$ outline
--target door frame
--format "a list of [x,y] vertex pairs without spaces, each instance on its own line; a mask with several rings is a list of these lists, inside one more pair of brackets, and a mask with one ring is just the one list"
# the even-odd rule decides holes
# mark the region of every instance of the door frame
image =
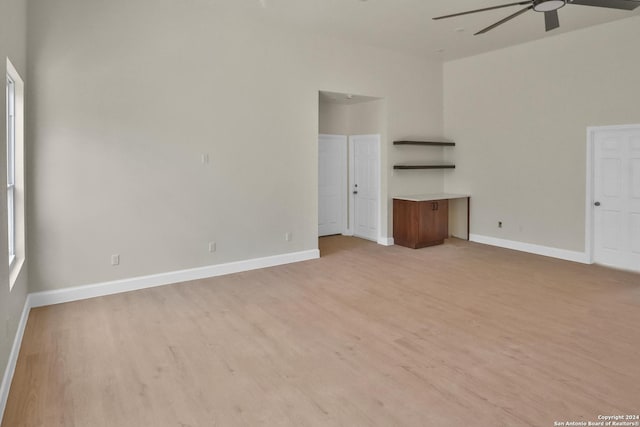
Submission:
[[[348,164],[347,159],[343,157],[341,160],[340,170],[341,168],[341,177],[340,181],[343,189],[341,199],[342,210],[341,215],[341,233],[346,236],[353,235],[350,229],[349,218],[349,200],[348,193],[349,189],[348,176]],[[348,157],[349,138],[347,135],[335,134],[318,134],[318,151],[320,144],[320,138],[323,136],[344,138],[346,144],[342,148],[343,154]],[[319,230],[318,228],[317,233],[319,238]],[[319,167],[319,160],[318,162],[318,169]]]
[[378,145],[378,160],[376,164],[377,168],[378,182],[378,207],[377,230],[376,243],[385,245],[384,244],[381,233],[382,225],[382,169],[381,165],[382,159],[382,154],[381,150],[382,146],[381,141],[382,141],[381,134],[361,134],[357,135],[348,135],[349,178],[348,180],[349,216],[349,235],[353,236],[355,231],[355,195],[353,194],[353,190],[355,182],[355,150],[353,138],[362,136],[369,137],[376,137]]
[[595,186],[594,182],[595,168],[595,141],[596,133],[603,131],[611,131],[640,130],[640,124],[629,124],[627,125],[616,125],[587,127],[587,146],[586,179],[585,216],[585,253],[587,263],[592,264],[595,262],[594,257],[594,242],[595,226],[593,204],[595,201],[594,194]]

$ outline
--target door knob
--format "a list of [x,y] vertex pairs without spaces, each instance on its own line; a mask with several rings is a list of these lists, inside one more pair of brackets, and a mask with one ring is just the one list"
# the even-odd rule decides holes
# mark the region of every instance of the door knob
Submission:
[[601,205],[602,204],[598,201],[597,201],[593,204],[597,207]]
[[358,194],[358,191],[353,191],[354,196],[356,194]]

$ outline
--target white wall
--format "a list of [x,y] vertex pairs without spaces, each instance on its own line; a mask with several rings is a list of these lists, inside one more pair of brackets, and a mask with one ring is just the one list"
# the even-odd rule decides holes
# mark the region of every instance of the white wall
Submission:
[[[30,4],[29,71],[33,148],[30,153],[30,249],[32,290],[46,290],[309,249],[317,248],[317,167],[318,91],[324,89],[386,98],[386,146],[393,139],[414,135],[439,134],[442,129],[442,67],[419,58],[350,44],[327,38],[314,38],[292,33],[233,10],[240,2],[180,2],[165,0],[112,1],[84,0],[33,0]],[[383,189],[386,193],[390,166],[384,149]],[[121,266],[111,267],[108,259],[117,252],[121,257]],[[218,251],[209,255],[206,243],[215,239]],[[209,153],[210,165],[200,164],[200,153]],[[283,240],[286,231],[294,233],[291,243]]]
[[[454,174],[447,175],[445,189],[449,192],[470,192],[472,196],[471,233],[575,251],[584,251],[585,234],[586,128],[592,126],[632,123],[640,123],[640,60],[637,43],[640,38],[640,17],[634,17],[448,63],[444,64],[445,134],[458,144],[451,153],[457,167]],[[504,229],[497,229],[497,221],[503,221]]]
[[[0,224],[4,224],[0,229],[0,247],[0,259],[5,261],[0,263],[0,382],[4,373],[19,321],[24,305],[27,292],[27,263],[24,264],[11,292],[9,290],[9,282],[7,238],[7,221],[6,196],[1,196],[0,201]],[[5,67],[5,58],[8,56],[24,80],[26,73],[26,0],[3,0],[0,4],[0,63]],[[0,164],[6,165],[6,107],[3,94],[0,104],[0,154]],[[6,167],[2,166],[0,176],[0,186],[6,189]],[[25,90],[29,90],[28,82],[25,82],[26,86]]]

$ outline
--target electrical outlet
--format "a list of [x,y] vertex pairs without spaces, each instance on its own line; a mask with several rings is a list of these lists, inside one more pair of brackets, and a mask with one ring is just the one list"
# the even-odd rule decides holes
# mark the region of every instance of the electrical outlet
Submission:
[[285,241],[291,241],[292,239],[292,233],[290,232],[286,232],[285,235]]
[[207,165],[209,162],[209,155],[208,153],[205,153],[201,154],[201,162],[203,165]]
[[499,220],[498,224],[498,228],[502,228],[503,225],[501,220],[500,222]]
[[111,256],[111,264],[112,266],[116,266],[119,265],[120,261],[120,257],[119,254],[114,254],[112,255]]
[[210,253],[212,253],[216,251],[216,242],[215,242],[211,241],[213,242],[209,242],[208,249]]

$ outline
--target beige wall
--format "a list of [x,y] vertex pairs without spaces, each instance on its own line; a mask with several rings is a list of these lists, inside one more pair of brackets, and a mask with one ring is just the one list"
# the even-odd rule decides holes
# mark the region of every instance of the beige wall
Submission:
[[355,104],[351,106],[349,120],[350,129],[348,134],[355,135],[380,134],[384,132],[385,100],[376,100],[367,102]]
[[352,106],[350,105],[333,103],[320,101],[319,106],[319,133],[322,134],[345,135],[350,135],[349,114]]
[[[442,132],[442,70],[440,64],[388,51],[352,45],[328,38],[314,38],[290,33],[233,8],[247,8],[238,2],[178,2],[166,0],[113,1],[83,0],[34,0],[30,3],[29,74],[33,97],[29,112],[34,119],[31,170],[30,250],[32,291],[53,289],[317,248],[317,147],[319,90],[367,94],[386,99],[385,146],[394,138]],[[387,193],[389,169],[387,149],[383,150],[383,192]],[[109,265],[110,254],[121,255],[120,267]],[[207,253],[207,242],[217,241],[217,253]],[[209,153],[210,164],[200,164],[201,153]],[[285,242],[284,233],[293,232],[293,241]]]
[[319,133],[324,134],[353,135],[382,134],[385,129],[386,114],[385,101],[381,99],[351,104],[344,104],[320,101],[319,110]]
[[[22,269],[11,292],[9,290],[9,274],[7,262],[8,258],[7,247],[6,243],[0,245],[0,259],[5,261],[0,263],[0,379],[4,373],[19,321],[24,305],[27,292],[27,264],[23,264]],[[2,67],[5,67],[5,58],[9,57],[24,81],[26,73],[26,0],[3,0],[0,4],[0,56]],[[6,165],[6,105],[4,101],[0,103],[0,148],[0,164]],[[6,195],[0,198],[0,224],[6,224],[0,228],[0,242],[7,242]],[[2,165],[0,177],[0,186],[6,189],[6,168]],[[29,91],[28,82],[24,83],[28,86],[24,89]]]
[[[446,176],[445,189],[450,192],[470,192],[472,196],[471,232],[476,234],[576,251],[584,251],[585,232],[586,130],[588,126],[640,123],[640,57],[637,46],[640,35],[640,17],[635,17],[477,56],[446,63],[444,67],[445,119],[445,134],[458,142],[451,154],[457,165],[456,173]],[[497,221],[503,221],[504,228],[497,229]]]

